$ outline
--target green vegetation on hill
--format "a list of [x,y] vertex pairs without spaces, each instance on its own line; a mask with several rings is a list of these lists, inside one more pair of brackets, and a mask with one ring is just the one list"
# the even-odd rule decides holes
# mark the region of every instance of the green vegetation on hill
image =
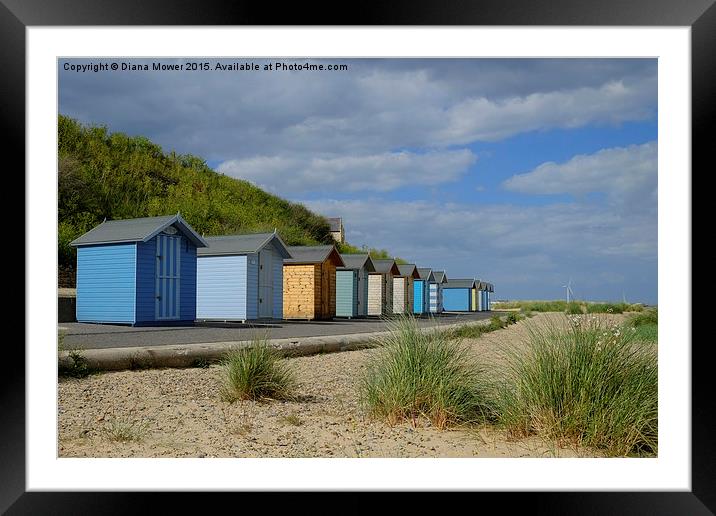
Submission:
[[[105,127],[84,126],[61,114],[58,121],[58,258],[60,269],[73,269],[75,262],[75,251],[68,243],[105,220],[122,219],[180,213],[198,232],[207,236],[227,234],[277,231],[287,245],[313,245],[334,243],[327,220],[303,206],[270,194],[246,181],[228,177],[209,168],[204,160],[195,156],[166,153],[160,147],[144,137],[109,132]],[[384,250],[360,249],[344,243],[342,252],[368,252],[377,257],[389,254]]]

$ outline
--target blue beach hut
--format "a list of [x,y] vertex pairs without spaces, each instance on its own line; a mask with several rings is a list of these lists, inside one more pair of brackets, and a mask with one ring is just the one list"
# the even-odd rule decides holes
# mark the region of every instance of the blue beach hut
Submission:
[[475,286],[475,279],[452,279],[443,285],[443,305],[445,311],[471,311],[472,301],[472,291]]
[[336,268],[336,317],[366,317],[368,313],[368,274],[376,271],[372,260],[368,254],[340,254],[345,266]]
[[422,314],[430,312],[429,301],[429,286],[431,282],[435,282],[435,278],[431,268],[417,268],[419,278],[414,280],[414,294],[413,299],[414,303],[413,312],[416,314]]
[[283,260],[292,257],[286,246],[276,233],[249,234],[206,237],[209,247],[198,249],[197,276],[197,319],[202,320],[244,321],[264,318],[280,320],[283,316]]
[[70,243],[77,248],[76,318],[78,322],[128,324],[132,326],[193,323],[196,316],[196,266],[197,248],[205,248],[208,243],[179,215],[105,221]]
[[430,281],[428,286],[429,310],[432,313],[439,313],[443,312],[443,289],[444,285],[448,280],[447,276],[444,271],[433,271],[434,281]]

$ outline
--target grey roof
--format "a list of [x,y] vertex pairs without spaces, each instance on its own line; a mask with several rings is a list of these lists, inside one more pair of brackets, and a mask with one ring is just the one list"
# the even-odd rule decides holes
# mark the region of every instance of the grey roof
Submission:
[[433,274],[437,283],[446,283],[448,280],[446,273],[443,271],[433,271]]
[[492,283],[488,283],[488,291],[490,292],[494,292],[494,285]]
[[472,288],[475,284],[475,279],[454,279],[447,281],[443,288]]
[[435,277],[432,271],[432,269],[428,268],[419,268],[417,269],[420,279],[430,282],[431,281],[435,281]]
[[198,247],[208,247],[207,243],[178,213],[174,215],[105,221],[83,235],[71,242],[71,246],[78,246],[98,244],[132,242],[146,242],[168,227],[173,225]]
[[326,218],[329,223],[331,232],[336,232],[340,231],[342,222],[342,219],[339,217],[335,218]]
[[343,269],[358,269],[365,268],[369,272],[375,272],[375,266],[373,261],[368,254],[340,254],[341,257],[345,264],[345,267],[340,267]]
[[394,259],[374,259],[373,261],[375,268],[375,273],[399,275],[399,270]]
[[201,256],[236,255],[255,253],[262,249],[268,245],[273,244],[275,247],[284,258],[292,258],[286,246],[276,233],[260,233],[256,234],[228,235],[209,237],[205,237],[209,247],[197,250],[197,254]]
[[415,264],[399,264],[398,267],[401,276],[409,276],[415,278],[420,278]]
[[292,258],[284,260],[284,264],[305,264],[314,263],[312,264],[322,263],[327,260],[334,254],[337,262],[337,266],[341,267],[345,265],[339,253],[333,245],[325,245],[321,246],[291,246],[287,248]]

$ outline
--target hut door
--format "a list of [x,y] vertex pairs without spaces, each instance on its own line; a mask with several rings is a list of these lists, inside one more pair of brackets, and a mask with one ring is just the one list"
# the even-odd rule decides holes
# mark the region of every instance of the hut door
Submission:
[[263,250],[259,252],[259,262],[258,313],[260,318],[271,318],[273,315],[273,293],[272,260],[271,252],[267,250]]
[[155,316],[157,320],[179,319],[180,313],[180,265],[181,237],[161,234],[156,237],[157,247],[156,260]]
[[332,318],[331,309],[331,298],[336,294],[331,290],[330,273],[330,267],[324,262],[321,266],[321,291],[320,295],[321,301],[321,318]]

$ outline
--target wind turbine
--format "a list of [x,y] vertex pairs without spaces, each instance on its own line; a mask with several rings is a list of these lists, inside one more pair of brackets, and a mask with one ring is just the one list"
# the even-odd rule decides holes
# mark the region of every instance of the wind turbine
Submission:
[[570,300],[570,294],[571,294],[573,298],[574,296],[571,286],[571,276],[567,284],[568,285],[563,285],[563,288],[567,289],[566,290],[566,296],[567,304],[569,304]]

